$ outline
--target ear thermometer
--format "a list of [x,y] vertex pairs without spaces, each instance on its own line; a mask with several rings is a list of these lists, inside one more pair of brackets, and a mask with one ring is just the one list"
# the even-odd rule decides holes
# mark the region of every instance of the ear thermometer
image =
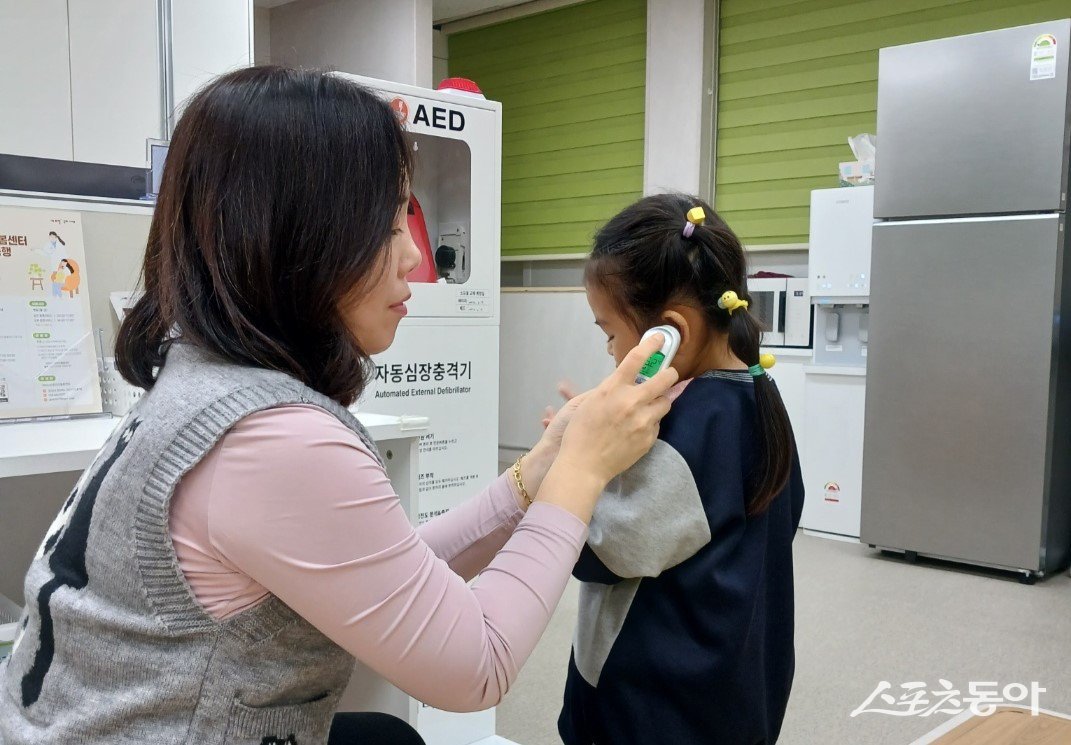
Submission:
[[668,325],[660,325],[652,328],[645,332],[641,338],[641,342],[656,333],[661,333],[664,338],[664,342],[660,350],[651,355],[646,361],[636,379],[636,384],[645,382],[670,365],[681,343],[680,333],[675,327]]

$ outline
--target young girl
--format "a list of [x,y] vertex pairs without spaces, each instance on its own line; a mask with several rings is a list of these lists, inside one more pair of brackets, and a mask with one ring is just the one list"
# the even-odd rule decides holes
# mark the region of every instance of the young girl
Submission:
[[791,427],[779,393],[760,362],[761,325],[748,311],[745,256],[738,238],[710,207],[693,196],[659,195],[642,199],[613,218],[598,234],[585,275],[589,304],[608,341],[608,351],[619,362],[650,326],[673,324],[683,339],[673,365],[687,383],[678,394],[650,453],[611,483],[598,504],[574,575],[582,581],[579,618],[558,731],[567,745],[651,743],[745,745],[776,742],[784,716],[794,671],[792,541],[800,518],[804,495]]

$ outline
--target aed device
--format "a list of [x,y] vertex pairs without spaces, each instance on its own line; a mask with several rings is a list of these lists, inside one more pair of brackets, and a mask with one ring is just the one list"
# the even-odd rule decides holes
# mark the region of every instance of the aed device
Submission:
[[641,343],[649,337],[659,332],[665,337],[661,349],[652,354],[647,360],[636,378],[636,384],[645,382],[670,365],[681,343],[680,333],[675,327],[668,325],[660,325],[652,328],[645,332],[641,338]]

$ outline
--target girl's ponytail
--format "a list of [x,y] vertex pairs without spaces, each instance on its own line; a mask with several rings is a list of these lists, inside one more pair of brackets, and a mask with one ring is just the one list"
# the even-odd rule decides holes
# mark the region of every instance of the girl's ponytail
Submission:
[[760,359],[760,346],[763,329],[757,319],[744,307],[730,314],[728,330],[728,343],[733,354],[748,366],[753,376],[758,425],[756,429],[760,441],[759,456],[751,474],[747,475],[748,495],[747,512],[748,516],[762,514],[789,480],[793,455],[793,440],[790,420],[776,385],[763,368]]

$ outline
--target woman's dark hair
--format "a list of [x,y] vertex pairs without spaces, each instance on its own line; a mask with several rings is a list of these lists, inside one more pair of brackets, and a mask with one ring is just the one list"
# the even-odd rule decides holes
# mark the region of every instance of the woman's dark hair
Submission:
[[62,238],[55,232],[50,230],[49,235],[50,236],[54,236],[60,244],[65,246],[66,245]]
[[116,365],[126,381],[149,389],[173,339],[182,338],[234,363],[284,372],[347,406],[360,395],[368,379],[370,360],[345,324],[344,308],[359,299],[359,292],[378,279],[385,265],[395,216],[405,201],[412,167],[409,143],[390,106],[369,90],[336,74],[268,66],[241,69],[214,80],[190,100],[172,136],[147,244],[142,274],[144,293],[123,321],[116,342]]
[[[762,326],[751,313],[739,310],[731,314],[717,305],[724,292],[732,290],[743,300],[748,300],[746,259],[740,240],[710,206],[696,197],[677,194],[660,194],[641,199],[614,217],[598,233],[584,273],[587,285],[602,288],[619,313],[641,332],[659,323],[662,312],[672,303],[691,304],[702,311],[710,327],[727,336],[730,350],[748,366],[759,365]],[[784,487],[790,475],[794,445],[788,415],[775,384],[766,374],[754,380],[761,454],[747,480],[747,514],[761,515]],[[688,238],[683,235],[687,212],[697,206],[703,208],[707,218]]]

